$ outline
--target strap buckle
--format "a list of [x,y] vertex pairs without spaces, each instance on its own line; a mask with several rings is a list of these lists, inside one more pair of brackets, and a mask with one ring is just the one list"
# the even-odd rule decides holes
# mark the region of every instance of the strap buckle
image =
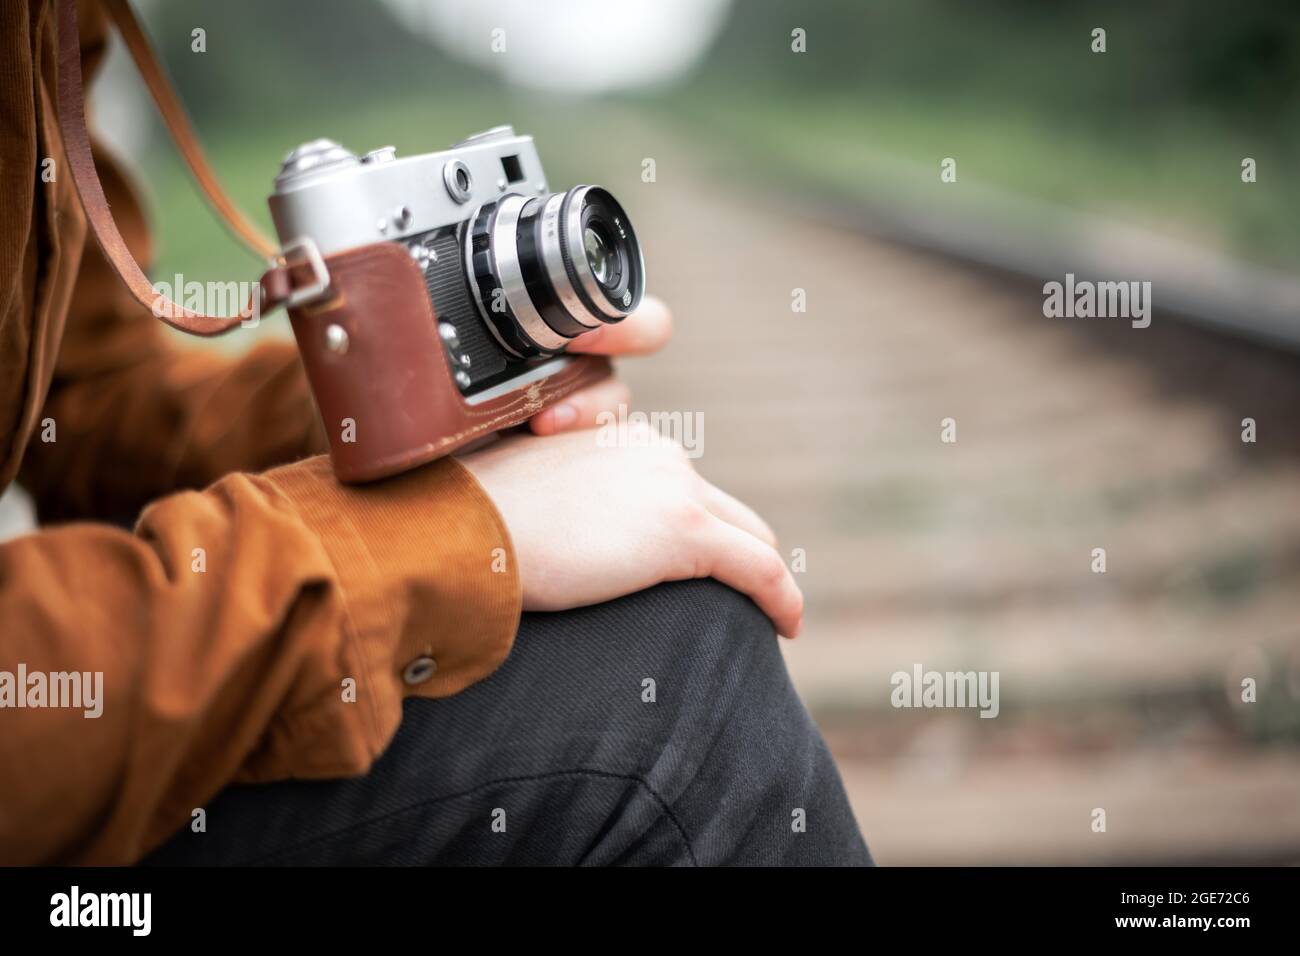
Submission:
[[300,237],[284,245],[281,252],[281,257],[285,265],[291,269],[294,264],[293,253],[301,253],[300,262],[305,261],[310,267],[313,278],[312,282],[299,288],[291,288],[286,302],[289,309],[317,302],[330,292],[330,277],[322,256],[316,243],[309,237]]

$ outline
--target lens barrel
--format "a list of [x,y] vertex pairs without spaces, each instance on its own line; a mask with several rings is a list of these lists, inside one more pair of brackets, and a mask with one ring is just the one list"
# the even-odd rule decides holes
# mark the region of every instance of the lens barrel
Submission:
[[466,266],[483,316],[502,345],[521,358],[561,353],[570,339],[603,325],[620,321],[638,307],[646,285],[641,248],[625,212],[612,195],[601,187],[583,185],[562,193],[532,198],[511,194],[478,209],[466,232]]

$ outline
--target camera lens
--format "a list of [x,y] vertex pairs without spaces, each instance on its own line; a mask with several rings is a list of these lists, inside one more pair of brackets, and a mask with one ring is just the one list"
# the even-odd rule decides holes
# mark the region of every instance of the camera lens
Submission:
[[644,264],[639,244],[624,210],[607,190],[593,186],[577,186],[567,192],[532,198],[511,194],[478,210],[466,234],[466,259],[472,285],[478,292],[480,310],[501,344],[518,356],[550,355],[562,351],[571,338],[604,324],[618,322],[638,306],[644,293]]
[[610,277],[613,273],[609,244],[602,238],[600,230],[592,226],[588,226],[584,233],[584,242],[587,261],[597,281],[604,285],[608,283]]

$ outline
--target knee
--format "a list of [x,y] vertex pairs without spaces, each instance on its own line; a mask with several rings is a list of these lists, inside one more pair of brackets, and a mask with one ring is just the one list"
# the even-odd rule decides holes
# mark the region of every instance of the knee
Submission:
[[731,634],[743,634],[753,637],[773,637],[775,633],[772,623],[750,598],[728,586],[710,578],[666,583],[661,586],[684,618],[697,622],[703,628],[711,628]]
[[554,720],[626,725],[636,728],[622,743],[643,748],[647,757],[658,748],[695,750],[686,738],[702,741],[719,732],[721,724],[784,719],[802,710],[787,673],[772,623],[749,598],[714,580],[671,581],[606,603],[555,614],[525,614],[515,647],[501,674],[483,687],[483,693],[535,696],[529,688],[546,687],[549,695],[540,702],[560,708]]
[[633,633],[658,645],[671,660],[698,665],[707,661],[756,661],[761,658],[771,663],[780,662],[774,628],[770,620],[748,597],[712,579],[693,579],[662,584],[614,602],[614,611],[626,620],[639,622]]
[[728,675],[759,671],[770,681],[787,679],[772,623],[749,598],[710,578],[667,582],[605,603],[558,613],[531,613],[523,615],[518,638],[504,671],[533,675],[560,669],[569,675],[574,661],[582,661],[581,682],[587,694],[605,684],[625,686],[630,677],[653,680],[661,689],[698,692],[709,686],[729,686]]
[[602,649],[601,658],[609,667],[597,667],[595,671],[615,680],[635,676],[646,700],[653,697],[659,705],[654,725],[674,739],[664,740],[657,734],[648,735],[645,743],[653,747],[657,741],[675,749],[683,746],[685,736],[703,740],[722,731],[725,725],[737,726],[806,716],[788,674],[772,622],[748,597],[712,579],[668,582],[601,606],[606,626],[599,629],[610,643]]
[[772,622],[748,597],[710,578],[664,583],[602,606],[610,617],[606,635],[613,635],[624,662],[639,661],[671,699],[677,693],[703,696],[721,706],[722,696],[735,694],[743,685],[747,695],[729,702],[740,708],[758,703],[747,692],[763,690],[770,694],[793,695]]
[[[782,862],[857,863],[869,860],[831,756],[790,680],[772,624],[750,599],[717,582],[705,580],[662,585],[632,597],[625,609],[638,619],[655,619],[655,652],[644,671],[657,675],[657,708],[638,724],[639,774],[672,809],[700,862],[778,863]],[[813,818],[816,832],[792,829],[792,819]]]

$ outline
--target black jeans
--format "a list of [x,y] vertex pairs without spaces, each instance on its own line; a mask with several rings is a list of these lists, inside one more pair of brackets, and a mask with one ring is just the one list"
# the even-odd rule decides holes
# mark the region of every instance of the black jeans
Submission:
[[609,603],[563,613],[523,615],[514,651],[495,675],[448,699],[406,701],[402,724],[389,749],[366,776],[347,780],[230,787],[207,807],[206,833],[182,830],[145,862],[161,864],[622,864],[655,865],[778,864],[850,865],[871,863],[828,750],[791,684],[770,623],[749,600],[712,580],[669,583]]

